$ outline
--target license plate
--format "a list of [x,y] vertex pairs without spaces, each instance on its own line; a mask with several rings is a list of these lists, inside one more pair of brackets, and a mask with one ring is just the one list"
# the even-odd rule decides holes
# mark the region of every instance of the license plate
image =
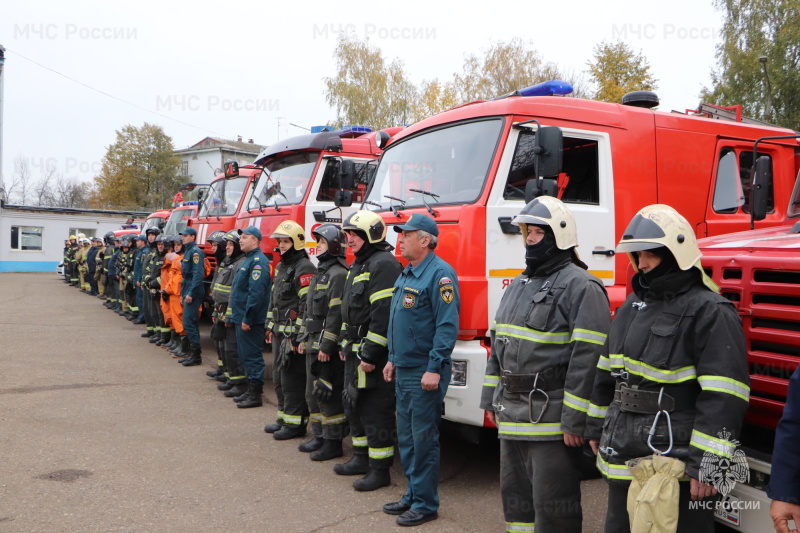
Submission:
[[724,497],[716,504],[715,511],[715,516],[724,523],[730,526],[739,527],[741,523],[741,512],[740,499],[734,496],[729,495]]

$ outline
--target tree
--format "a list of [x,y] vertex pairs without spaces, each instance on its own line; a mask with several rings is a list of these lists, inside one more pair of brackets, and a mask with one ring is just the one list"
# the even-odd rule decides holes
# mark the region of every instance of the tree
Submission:
[[32,186],[32,176],[28,161],[25,157],[19,156],[14,159],[14,172],[12,176],[11,184],[7,190],[6,193],[11,204],[25,205],[28,200]]
[[590,77],[597,88],[594,94],[594,99],[607,102],[620,103],[625,94],[632,91],[643,90],[651,91],[657,89],[657,81],[650,71],[650,67],[645,57],[641,54],[636,54],[632,48],[623,42],[610,43],[603,41],[594,47],[594,61],[587,61]]
[[180,165],[180,159],[173,155],[174,147],[171,138],[164,133],[160,126],[145,123],[140,129],[128,124],[116,133],[116,142],[108,147],[102,162],[102,170],[95,180],[96,190],[91,201],[98,207],[125,208],[151,210],[158,209],[169,203],[176,190],[180,187],[178,172]]
[[416,97],[416,90],[413,83],[409,82],[404,71],[402,62],[396,59],[389,64],[385,61],[380,50],[369,45],[368,40],[362,41],[343,32],[338,37],[338,44],[334,54],[337,66],[336,77],[323,79],[327,88],[326,100],[337,112],[336,127],[346,124],[365,125],[378,129],[410,123],[413,103]]
[[424,80],[421,85],[418,91],[418,98],[412,103],[411,110],[411,123],[416,122],[442,112],[459,105],[458,94],[452,82],[440,82],[438,78],[430,81]]
[[717,47],[717,66],[711,71],[712,87],[702,89],[701,98],[708,103],[727,106],[742,105],[744,115],[765,120],[795,130],[800,129],[800,36],[800,0],[715,0],[715,7],[723,13],[722,41]]

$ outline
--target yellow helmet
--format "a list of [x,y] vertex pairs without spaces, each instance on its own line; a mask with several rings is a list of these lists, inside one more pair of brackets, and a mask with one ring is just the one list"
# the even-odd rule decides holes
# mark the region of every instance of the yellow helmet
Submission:
[[549,226],[552,230],[555,237],[557,247],[563,251],[577,246],[577,227],[574,217],[563,202],[556,198],[548,196],[541,196],[528,203],[516,217],[512,220],[512,224],[519,226],[523,235],[523,244],[524,246],[528,235],[528,224]]
[[344,222],[342,226],[342,231],[359,231],[364,233],[369,243],[378,243],[385,239],[387,229],[384,220],[377,213],[367,210],[361,210],[350,215]]
[[76,240],[76,236],[74,235],[70,235],[69,238],[69,240]]
[[305,250],[305,240],[303,227],[293,220],[286,220],[277,227],[271,236],[271,238],[287,238],[292,239],[294,250]]

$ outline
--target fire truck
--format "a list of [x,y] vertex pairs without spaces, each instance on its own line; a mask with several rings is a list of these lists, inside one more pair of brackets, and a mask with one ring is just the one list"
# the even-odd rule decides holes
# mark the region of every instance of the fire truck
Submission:
[[277,142],[260,153],[253,164],[263,172],[246,192],[235,226],[240,229],[253,225],[259,228],[263,236],[261,248],[270,260],[277,260],[279,255],[272,253],[276,243],[269,238],[280,223],[289,219],[297,221],[307,229],[306,237],[310,255],[314,256],[315,244],[311,238],[311,230],[323,222],[342,223],[342,209],[336,206],[363,202],[373,166],[369,165],[381,155],[383,149],[393,136],[403,128],[398,127],[375,131],[359,126],[347,126],[337,131],[324,131],[290,138]]
[[[445,402],[444,419],[460,424],[465,437],[477,439],[481,427],[493,427],[478,404],[490,345],[489,328],[504,290],[524,266],[524,245],[518,228],[510,223],[527,201],[540,194],[551,194],[566,202],[577,219],[580,257],[607,288],[613,312],[625,298],[629,264],[626,256],[613,251],[627,223],[641,207],[659,202],[674,206],[693,224],[700,238],[749,228],[750,171],[753,161],[753,142],[763,136],[789,135],[790,131],[742,118],[740,112],[709,106],[682,112],[654,111],[659,99],[651,92],[628,93],[621,104],[558,97],[572,91],[564,82],[548,82],[488,101],[473,102],[428,118],[397,133],[381,157],[362,206],[379,212],[388,225],[402,224],[414,213],[427,213],[437,221],[440,231],[438,252],[458,273],[462,304],[458,340],[452,355],[453,373]],[[768,193],[770,210],[755,225],[762,228],[784,223],[797,169],[796,144],[788,141],[764,145],[762,151],[770,156],[774,179]],[[336,197],[336,205],[347,206],[346,197]],[[387,239],[396,239],[396,233],[389,228]]]
[[[773,204],[770,197],[761,198],[763,192],[773,188],[772,170],[777,166],[776,156],[782,152],[800,162],[800,144],[791,136],[787,139],[760,139],[757,147],[750,148],[758,155],[753,190],[757,191],[749,211],[754,220],[761,219],[769,210],[785,214],[784,225],[728,234],[700,240],[703,268],[720,287],[721,293],[735,304],[742,320],[746,340],[751,383],[750,403],[740,441],[749,466],[749,479],[745,482],[738,482],[716,509],[718,521],[743,531],[758,532],[771,530],[772,524],[769,514],[770,502],[764,491],[771,473],[771,460],[776,426],[782,414],[786,399],[789,379],[800,362],[800,237],[800,173],[795,183],[794,190],[787,204]],[[739,203],[745,206],[740,196]]]
[[164,235],[177,235],[186,228],[190,221],[196,217],[198,209],[198,201],[185,201],[173,209],[169,216],[163,229]]
[[141,233],[144,234],[147,229],[152,228],[156,228],[163,230],[164,227],[171,214],[171,209],[164,209],[152,213],[148,215],[142,228],[141,229]]

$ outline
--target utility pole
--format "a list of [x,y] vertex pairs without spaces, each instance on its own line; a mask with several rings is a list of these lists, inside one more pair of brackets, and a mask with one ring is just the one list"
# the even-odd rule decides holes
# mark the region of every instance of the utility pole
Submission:
[[0,199],[1,197],[4,204],[5,200],[5,192],[3,176],[3,118],[4,96],[4,76],[5,48],[0,44]]

